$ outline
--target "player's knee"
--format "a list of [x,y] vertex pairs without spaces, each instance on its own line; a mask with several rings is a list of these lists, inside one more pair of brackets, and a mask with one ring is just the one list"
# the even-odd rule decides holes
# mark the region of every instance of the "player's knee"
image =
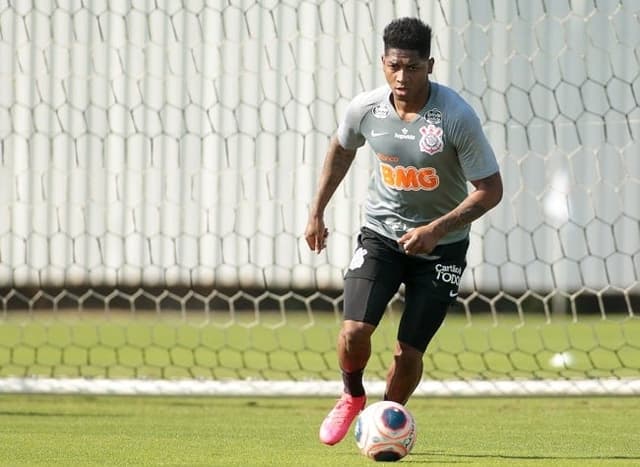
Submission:
[[424,353],[418,349],[408,344],[402,342],[398,342],[394,353],[394,357],[397,363],[408,366],[412,366],[421,365]]
[[340,334],[347,347],[348,348],[357,347],[370,342],[370,338],[375,328],[375,327],[368,323],[346,320],[343,324]]

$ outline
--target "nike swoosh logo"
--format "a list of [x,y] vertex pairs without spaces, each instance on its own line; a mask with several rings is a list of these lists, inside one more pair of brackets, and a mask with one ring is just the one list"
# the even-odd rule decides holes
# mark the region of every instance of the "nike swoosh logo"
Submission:
[[449,296],[452,297],[452,298],[457,296],[458,294],[458,293],[453,291],[449,291]]
[[382,136],[388,134],[387,132],[378,132],[380,133],[373,131],[375,130],[371,130],[371,134],[370,132],[371,137],[375,137]]

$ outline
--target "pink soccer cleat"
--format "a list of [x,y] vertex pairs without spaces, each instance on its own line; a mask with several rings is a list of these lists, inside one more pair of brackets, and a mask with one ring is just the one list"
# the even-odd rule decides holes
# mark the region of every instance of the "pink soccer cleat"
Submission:
[[363,409],[366,403],[366,396],[354,397],[344,392],[333,408],[324,420],[320,428],[319,435],[321,442],[328,445],[333,445],[341,441],[347,433],[353,421]]

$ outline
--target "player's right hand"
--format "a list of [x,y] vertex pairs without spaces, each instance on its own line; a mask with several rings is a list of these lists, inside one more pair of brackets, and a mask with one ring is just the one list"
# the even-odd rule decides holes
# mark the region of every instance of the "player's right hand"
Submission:
[[305,231],[305,239],[310,249],[318,254],[326,247],[326,240],[329,233],[327,228],[325,227],[323,219],[319,218],[310,218]]
[[404,234],[398,241],[398,242],[403,248],[406,254],[414,255],[419,254],[430,254],[436,246],[440,237],[441,236],[436,235],[433,229],[428,225],[423,226],[411,229]]

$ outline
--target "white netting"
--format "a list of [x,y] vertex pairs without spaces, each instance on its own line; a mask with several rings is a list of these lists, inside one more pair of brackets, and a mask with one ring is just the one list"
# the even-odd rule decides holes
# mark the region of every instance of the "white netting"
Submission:
[[[634,312],[639,303],[640,237],[640,12],[638,1],[360,1],[356,0],[250,1],[82,1],[40,2],[0,0],[0,302],[0,377],[59,377],[255,379],[336,379],[334,341],[340,317],[342,272],[349,260],[360,223],[372,159],[365,148],[329,207],[327,222],[332,231],[327,251],[318,257],[308,250],[301,236],[328,140],[351,96],[384,82],[379,63],[382,29],[393,17],[418,14],[434,28],[435,79],[459,90],[479,113],[501,165],[506,193],[501,205],[473,226],[468,268],[461,283],[461,299],[427,355],[425,377],[438,380],[637,379],[640,373],[640,326]],[[382,378],[394,340],[395,314],[391,313],[376,338],[370,378]],[[401,294],[390,308],[401,306]]]

